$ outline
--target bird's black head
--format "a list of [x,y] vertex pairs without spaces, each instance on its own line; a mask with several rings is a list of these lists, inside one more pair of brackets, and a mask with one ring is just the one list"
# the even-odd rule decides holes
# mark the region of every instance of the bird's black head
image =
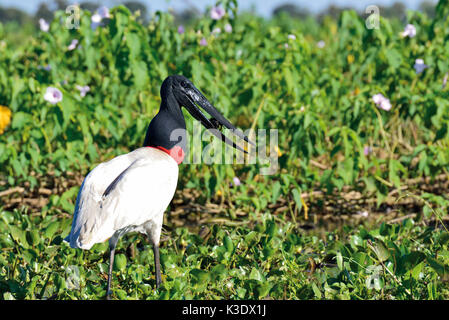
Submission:
[[[255,145],[252,141],[226,119],[208,100],[193,84],[192,82],[182,75],[174,75],[169,77],[171,79],[173,92],[176,99],[180,105],[185,107],[193,117],[208,129],[216,129],[211,131],[216,136],[226,143],[233,146],[233,147],[246,153],[247,152],[234,143],[221,133],[222,126],[232,130],[232,133],[250,143]],[[200,107],[213,117],[208,119],[204,114],[199,107]]]
[[[241,151],[246,152],[223,134],[220,130],[222,126],[232,130],[232,133],[250,143],[254,145],[245,135],[228,121],[205,97],[193,84],[190,80],[181,75],[171,75],[165,79],[161,87],[161,97],[162,99],[161,108],[158,114],[153,120],[147,132],[147,136],[145,144],[152,139],[152,135],[155,136],[161,135],[160,130],[168,131],[185,125],[184,119],[180,108],[185,107],[193,117],[208,129],[216,129],[210,132],[226,143]],[[213,117],[209,120],[201,110],[200,107]],[[165,147],[161,143],[159,146]]]

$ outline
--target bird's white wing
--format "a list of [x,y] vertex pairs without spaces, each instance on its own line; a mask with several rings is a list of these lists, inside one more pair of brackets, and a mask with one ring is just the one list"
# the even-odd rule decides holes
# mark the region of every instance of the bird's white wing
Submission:
[[70,242],[71,247],[89,249],[93,244],[107,240],[117,231],[127,227],[139,226],[156,218],[160,218],[173,197],[176,187],[178,175],[178,167],[175,161],[167,154],[159,150],[151,148],[140,148],[128,154],[120,156],[98,166],[85,178],[77,199],[71,233],[65,240]]

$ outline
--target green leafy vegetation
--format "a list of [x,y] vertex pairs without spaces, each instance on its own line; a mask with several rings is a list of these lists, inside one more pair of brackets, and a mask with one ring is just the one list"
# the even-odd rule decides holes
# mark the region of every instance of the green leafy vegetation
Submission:
[[[415,299],[448,299],[449,252],[447,232],[449,148],[449,102],[447,81],[449,54],[449,3],[440,0],[433,19],[419,12],[407,12],[407,21],[416,28],[416,37],[401,36],[406,25],[397,20],[380,18],[380,29],[367,29],[364,18],[347,9],[336,19],[326,17],[319,21],[288,18],[268,20],[248,14],[237,14],[237,1],[221,1],[227,15],[217,21],[205,16],[179,32],[171,14],[159,12],[145,26],[122,5],[111,9],[110,18],[94,29],[91,25],[91,13],[82,10],[79,30],[65,28],[66,13],[58,10],[48,32],[39,31],[22,45],[11,44],[0,24],[0,106],[0,207],[0,299],[100,299],[105,296],[108,265],[108,243],[97,244],[89,251],[73,250],[61,240],[69,233],[75,200],[83,177],[99,163],[142,146],[147,126],[158,110],[160,85],[166,76],[177,73],[187,76],[229,120],[242,129],[279,129],[279,170],[269,177],[259,174],[263,164],[214,165],[200,164],[181,165],[177,193],[167,212],[161,249],[162,287],[155,291],[152,247],[139,235],[126,235],[119,243],[114,263],[113,296],[119,299]],[[360,217],[330,231],[323,222],[329,214],[334,219],[356,216]],[[52,104],[45,97],[48,87],[59,89],[63,98]],[[416,59],[423,59],[426,67],[422,73],[415,70]],[[372,99],[379,94],[390,101],[391,108]],[[192,130],[193,119],[185,112],[188,130]],[[77,86],[91,88],[85,94]],[[233,177],[242,181],[237,187]],[[76,38],[75,49],[69,49]]]

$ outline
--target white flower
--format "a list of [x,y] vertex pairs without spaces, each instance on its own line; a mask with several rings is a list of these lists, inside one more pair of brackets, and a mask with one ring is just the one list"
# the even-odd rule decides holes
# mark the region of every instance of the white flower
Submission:
[[389,99],[388,99],[381,94],[380,93],[375,95],[372,98],[377,107],[386,111],[389,111],[391,108],[392,107]]
[[392,107],[389,99],[386,99],[384,100],[380,103],[379,108],[380,108],[386,111],[389,111],[391,108]]
[[417,74],[419,74],[423,72],[428,66],[424,63],[423,59],[416,59],[415,62],[414,67]]
[[102,20],[101,16],[97,13],[95,13],[95,14],[91,16],[91,26],[92,30],[94,30],[99,26],[100,26]]
[[296,40],[296,36],[292,34],[289,34],[288,37],[288,39],[292,40]]
[[72,40],[72,41],[68,47],[68,50],[71,51],[75,49],[79,41],[76,39]]
[[86,93],[90,91],[90,87],[86,85],[87,86],[84,86],[76,85],[76,87],[80,92],[80,96],[83,97],[87,94]]
[[401,34],[402,37],[408,37],[412,38],[416,36],[416,30],[415,26],[411,24],[407,24],[404,30]]
[[214,20],[220,20],[225,14],[225,10],[223,8],[219,7],[213,7],[210,12],[210,17]]
[[217,35],[221,33],[221,29],[217,27],[218,28],[215,28],[212,30],[212,34]]
[[58,89],[54,87],[48,87],[46,90],[44,97],[44,99],[52,104],[55,104],[61,101],[62,101],[62,92]]
[[374,95],[372,98],[375,104],[380,104],[381,102],[384,98],[384,96],[383,95],[379,93],[379,94]]
[[231,24],[227,23],[224,27],[225,32],[230,33],[231,33],[233,29],[232,28]]
[[100,23],[102,21],[102,17],[97,13],[96,12],[93,16],[92,14],[91,21],[95,23]]
[[46,32],[50,31],[49,30],[49,25],[42,17],[40,20],[39,18],[39,23],[41,31]]
[[325,41],[321,40],[317,43],[317,47],[320,48],[320,49],[325,47]]

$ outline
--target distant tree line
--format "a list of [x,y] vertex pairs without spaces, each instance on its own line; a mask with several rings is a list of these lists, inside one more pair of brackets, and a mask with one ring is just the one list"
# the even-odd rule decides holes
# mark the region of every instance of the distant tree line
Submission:
[[[285,14],[295,18],[302,19],[312,16],[321,20],[326,16],[330,16],[334,18],[338,18],[343,10],[354,9],[350,7],[342,7],[332,4],[326,9],[315,15],[310,12],[307,8],[290,3],[286,3],[277,7],[273,11],[273,16],[278,16]],[[395,17],[405,21],[407,6],[402,2],[397,1],[390,6],[379,6],[380,16],[387,18]],[[427,14],[430,18],[434,18],[435,14],[435,8],[436,4],[430,0],[425,0],[420,3],[418,10]],[[365,12],[358,12],[361,16],[365,15]]]
[[[22,25],[28,23],[33,23],[37,25],[38,20],[42,18],[48,21],[51,21],[56,10],[65,10],[69,4],[66,0],[53,0],[41,2],[35,14],[31,15],[17,8],[7,8],[0,6],[0,22],[4,24],[12,22]],[[304,19],[311,17],[321,20],[326,16],[338,18],[342,10],[353,9],[349,7],[341,7],[334,5],[330,5],[329,7],[317,14],[313,14],[306,8],[290,3],[285,3],[275,8],[272,13],[275,17],[285,14],[298,19]],[[396,2],[389,6],[379,6],[380,11],[380,15],[387,18],[394,17],[405,20],[407,7],[401,2]],[[189,7],[181,11],[176,11],[172,12],[178,24],[187,24],[191,21],[199,17],[202,13],[188,0]],[[140,15],[139,19],[146,24],[149,19],[149,9],[146,5],[139,1],[123,1],[122,4],[129,8],[133,12],[140,11]],[[435,2],[428,0],[423,0],[418,9],[432,18],[435,16]],[[80,8],[94,12],[101,5],[96,2],[85,1],[80,3]],[[360,12],[359,15],[364,15],[364,12]]]
[[[15,22],[21,25],[28,23],[38,24],[39,19],[43,18],[47,21],[52,21],[55,11],[60,10],[65,11],[70,4],[65,0],[54,0],[50,1],[44,1],[40,3],[37,10],[33,16],[17,8],[8,8],[0,6],[0,23],[5,24],[11,22]],[[139,1],[123,1],[122,5],[124,5],[133,12],[140,11],[140,18],[143,23],[148,23],[148,10],[147,6]],[[81,9],[91,11],[89,12],[94,12],[102,5],[96,2],[85,1],[79,3]]]

